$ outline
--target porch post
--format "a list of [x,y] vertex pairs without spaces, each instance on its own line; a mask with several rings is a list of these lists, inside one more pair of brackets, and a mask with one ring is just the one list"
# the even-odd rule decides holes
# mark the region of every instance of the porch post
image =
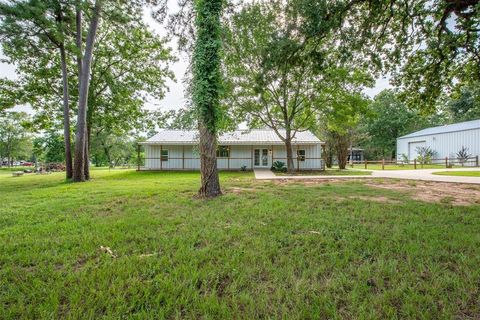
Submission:
[[299,160],[298,153],[299,147],[297,144],[296,152],[297,166],[297,171],[300,171],[299,164]]
[[271,145],[272,155],[272,164],[271,164],[273,167],[274,158],[274,154],[273,145]]
[[182,168],[184,171],[185,167],[185,147],[186,146],[182,145]]
[[230,154],[231,150],[229,145],[228,147],[228,152],[227,165],[228,171],[230,168]]
[[[140,171],[140,146],[137,142],[137,171]],[[1,162],[1,158],[0,160]]]
[[253,171],[253,165],[254,163],[253,158],[254,160],[253,151],[254,153],[253,148],[253,144],[251,147],[251,168]]
[[162,159],[162,153],[163,147],[164,146],[160,145],[160,170],[164,169],[163,168]]

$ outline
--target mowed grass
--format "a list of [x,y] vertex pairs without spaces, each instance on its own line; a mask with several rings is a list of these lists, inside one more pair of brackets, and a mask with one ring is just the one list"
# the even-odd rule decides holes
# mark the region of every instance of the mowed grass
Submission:
[[456,176],[465,176],[476,177],[480,177],[480,170],[478,171],[452,171],[434,172],[433,174],[437,175]]
[[284,176],[294,175],[303,176],[317,176],[315,175],[324,176],[344,176],[371,175],[371,171],[362,170],[344,169],[327,169],[325,170],[305,170],[295,171],[291,173],[285,172],[275,172],[274,171],[275,175]]
[[[93,172],[93,181],[80,184],[64,183],[63,174],[31,175],[15,178],[5,174],[0,176],[0,318],[10,319],[29,318],[84,318],[88,319],[109,318],[153,318],[222,319],[231,318],[340,319],[427,319],[480,318],[480,206],[459,207],[413,201],[404,193],[367,187],[360,182],[330,183],[307,185],[300,183],[278,184],[254,181],[251,173],[221,173],[221,181],[226,195],[209,201],[194,198],[200,181],[198,173],[159,173],[98,170]],[[101,246],[111,248],[114,257],[106,251]]]

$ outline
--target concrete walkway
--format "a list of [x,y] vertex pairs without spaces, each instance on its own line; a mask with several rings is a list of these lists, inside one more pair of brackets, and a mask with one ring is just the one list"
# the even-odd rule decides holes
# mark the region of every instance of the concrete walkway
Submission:
[[346,176],[336,175],[326,176],[322,175],[306,176],[277,176],[271,171],[267,169],[255,169],[254,171],[256,179],[261,180],[301,179],[341,179],[364,178],[384,178],[403,179],[416,180],[431,181],[446,182],[461,183],[480,184],[480,177],[453,176],[433,175],[432,172],[455,171],[480,171],[480,168],[456,168],[454,169],[428,169],[406,170],[364,170],[367,171],[371,171],[373,175],[358,175]]
[[343,175],[303,175],[289,176],[285,175],[279,176],[275,175],[271,170],[267,169],[254,169],[255,177],[258,180],[272,180],[293,179],[297,179],[301,180],[308,179],[332,179],[365,178],[371,178],[371,175],[349,175],[351,176],[346,175],[342,176]]

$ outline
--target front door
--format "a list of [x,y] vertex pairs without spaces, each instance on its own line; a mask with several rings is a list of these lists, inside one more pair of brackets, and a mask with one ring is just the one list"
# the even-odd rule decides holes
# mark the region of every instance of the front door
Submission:
[[260,149],[254,149],[254,166],[257,167],[268,167],[268,149],[264,149],[262,148]]

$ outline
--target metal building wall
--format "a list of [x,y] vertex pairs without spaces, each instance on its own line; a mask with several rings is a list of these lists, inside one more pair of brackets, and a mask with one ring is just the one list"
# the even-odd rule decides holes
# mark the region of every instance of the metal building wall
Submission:
[[424,141],[426,146],[437,152],[436,158],[443,158],[447,157],[451,158],[455,158],[458,151],[464,146],[468,148],[468,153],[474,157],[480,154],[480,128],[476,129],[466,130],[461,131],[442,133],[406,138],[401,138],[397,139],[397,160],[402,160],[402,154],[409,155],[409,143],[415,143]]

